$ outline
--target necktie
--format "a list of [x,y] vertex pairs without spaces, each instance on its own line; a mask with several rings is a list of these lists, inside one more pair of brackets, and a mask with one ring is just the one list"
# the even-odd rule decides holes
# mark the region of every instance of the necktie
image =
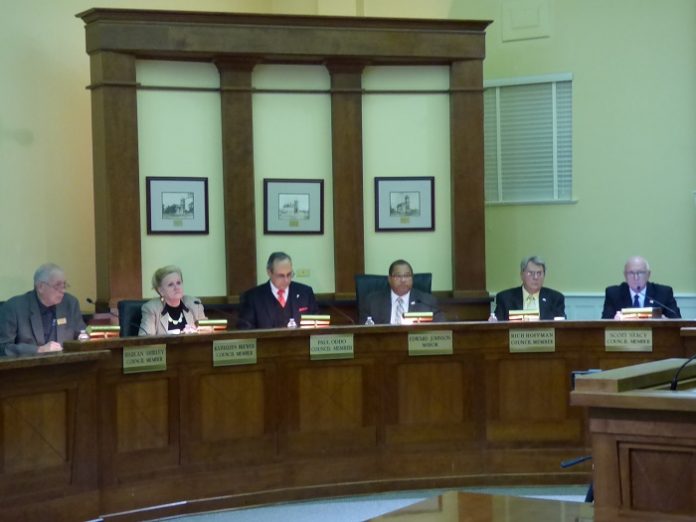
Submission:
[[404,311],[403,302],[402,298],[400,296],[396,301],[396,314],[395,320],[396,324],[402,324],[402,319]]
[[536,303],[536,299],[533,295],[529,295],[526,300],[524,308],[526,310],[532,310],[537,309]]
[[278,295],[277,297],[281,307],[285,307],[286,301],[284,293],[285,293],[285,290],[281,289],[278,289]]
[[633,307],[636,308],[640,308],[640,304],[639,295],[637,294],[635,294],[633,302]]

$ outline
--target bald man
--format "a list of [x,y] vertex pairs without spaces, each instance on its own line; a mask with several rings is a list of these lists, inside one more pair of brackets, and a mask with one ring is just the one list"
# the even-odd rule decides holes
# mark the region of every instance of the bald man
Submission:
[[605,298],[602,319],[615,319],[622,308],[641,308],[646,307],[661,308],[663,315],[668,318],[681,318],[681,314],[673,294],[673,289],[669,286],[649,282],[651,273],[650,266],[647,260],[640,256],[635,256],[628,259],[624,267],[624,275],[625,281],[619,285],[607,287],[605,293]]

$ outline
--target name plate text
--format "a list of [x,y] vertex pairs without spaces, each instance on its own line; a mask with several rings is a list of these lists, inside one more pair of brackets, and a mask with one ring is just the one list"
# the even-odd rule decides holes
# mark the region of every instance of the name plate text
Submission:
[[134,347],[123,347],[122,365],[124,374],[160,371],[166,371],[166,344],[159,344],[155,345],[146,345]]
[[555,328],[539,328],[537,329],[509,329],[509,349],[510,353],[530,353],[555,352]]
[[648,327],[639,328],[605,328],[605,350],[608,352],[652,352],[653,344],[652,333],[652,329]]
[[429,331],[413,333],[409,333],[408,338],[408,351],[410,356],[429,355],[453,355],[453,332],[448,330],[440,331]]
[[257,363],[257,341],[255,337],[252,339],[236,339],[214,340],[212,348],[213,366],[217,367],[235,365],[248,365]]
[[354,358],[354,345],[353,334],[333,334],[329,335],[314,335],[310,336],[310,360],[339,359],[350,359]]

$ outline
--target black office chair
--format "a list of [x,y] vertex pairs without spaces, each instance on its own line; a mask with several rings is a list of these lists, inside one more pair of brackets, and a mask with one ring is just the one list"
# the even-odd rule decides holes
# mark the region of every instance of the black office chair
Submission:
[[[359,314],[360,308],[360,303],[364,301],[372,292],[389,289],[388,276],[384,275],[364,274],[357,274],[354,276],[356,292],[356,308]],[[427,293],[431,293],[432,277],[432,273],[419,273],[414,275],[413,282],[413,287]]]
[[141,306],[148,301],[146,300],[122,300],[118,302],[118,306],[120,333],[120,337],[129,337],[138,335],[142,316]]

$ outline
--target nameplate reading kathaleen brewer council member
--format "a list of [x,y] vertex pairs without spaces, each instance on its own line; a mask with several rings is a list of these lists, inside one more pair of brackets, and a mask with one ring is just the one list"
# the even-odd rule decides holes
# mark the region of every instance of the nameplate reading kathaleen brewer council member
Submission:
[[314,335],[310,336],[310,360],[336,359],[350,359],[354,358],[354,347],[353,334],[333,334],[329,335]]
[[432,355],[453,355],[453,332],[445,329],[444,331],[429,331],[414,333],[409,333],[408,338],[408,350],[409,356]]
[[652,352],[653,346],[652,329],[648,327],[639,327],[635,328],[605,328],[605,350],[608,352]]
[[166,371],[166,344],[159,344],[155,345],[147,345],[132,347],[124,347],[122,360],[123,372],[125,374],[160,371]]
[[212,347],[213,353],[213,367],[236,365],[248,365],[257,363],[257,341],[254,337],[253,339],[237,339],[215,340]]
[[509,349],[510,353],[532,353],[555,352],[555,328],[537,328],[535,329],[509,329]]

